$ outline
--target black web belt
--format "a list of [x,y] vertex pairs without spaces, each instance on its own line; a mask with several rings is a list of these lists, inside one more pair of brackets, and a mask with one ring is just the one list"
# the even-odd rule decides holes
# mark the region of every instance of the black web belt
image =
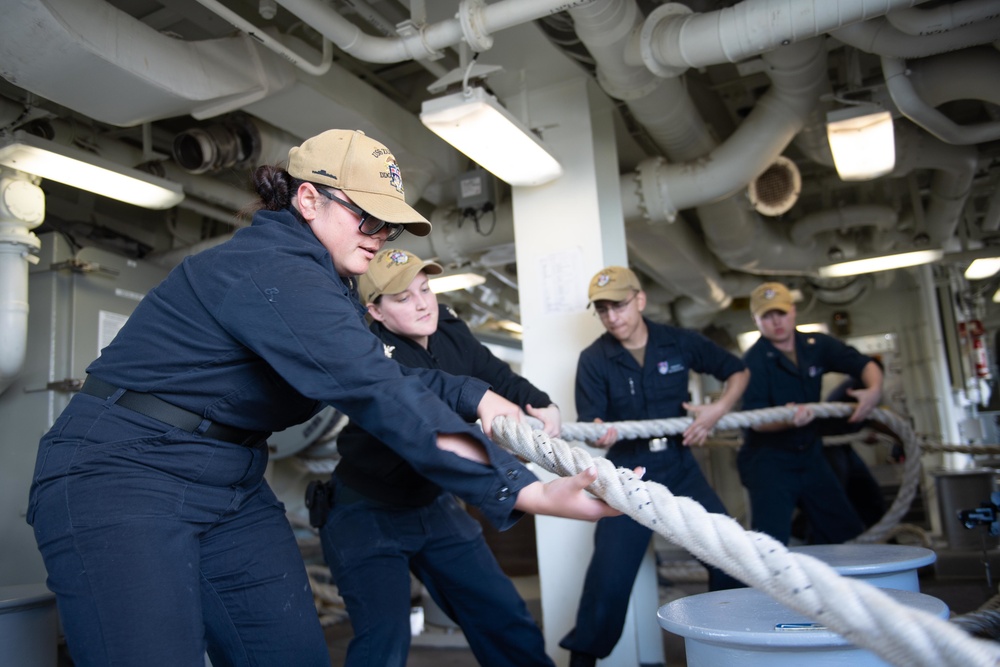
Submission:
[[[194,433],[205,419],[201,415],[176,406],[151,394],[125,390],[115,404],[177,428]],[[253,444],[266,438],[270,433],[236,428],[211,421],[210,426],[200,434],[208,438],[225,441],[236,444]],[[90,375],[88,375],[80,392],[106,400],[120,388]]]

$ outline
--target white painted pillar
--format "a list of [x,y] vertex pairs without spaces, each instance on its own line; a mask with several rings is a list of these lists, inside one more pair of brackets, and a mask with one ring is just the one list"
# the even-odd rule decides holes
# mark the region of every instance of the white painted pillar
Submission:
[[[628,265],[611,103],[587,76],[574,81],[527,92],[517,101],[507,100],[509,108],[529,111],[525,120],[533,128],[543,128],[543,140],[560,162],[565,172],[558,180],[544,186],[513,188],[513,209],[524,354],[522,374],[548,393],[560,407],[565,421],[576,421],[573,392],[578,354],[605,330],[586,307],[588,282],[594,273],[608,264]],[[559,666],[568,665],[568,653],[557,644],[574,625],[583,579],[592,551],[593,524],[548,517],[536,517],[536,526],[544,632],[547,650]],[[641,604],[640,611],[630,611],[622,638],[612,655],[599,663],[603,667],[663,662],[662,633],[656,619],[657,595],[655,565],[649,553],[636,580],[643,594],[634,597],[631,605]],[[541,478],[550,479],[552,475],[536,470]],[[596,457],[602,450],[590,450]]]

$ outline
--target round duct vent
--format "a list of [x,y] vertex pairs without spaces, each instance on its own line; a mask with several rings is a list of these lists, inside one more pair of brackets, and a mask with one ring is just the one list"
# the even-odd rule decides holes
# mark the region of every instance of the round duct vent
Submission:
[[774,216],[780,215],[788,211],[796,202],[801,189],[801,175],[794,162],[783,156],[779,156],[774,163],[748,185],[748,195],[753,208],[763,215]]

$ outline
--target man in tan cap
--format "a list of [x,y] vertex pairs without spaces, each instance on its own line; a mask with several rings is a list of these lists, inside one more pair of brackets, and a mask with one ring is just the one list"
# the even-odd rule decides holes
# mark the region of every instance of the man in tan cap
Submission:
[[[692,497],[711,512],[726,513],[725,507],[705,478],[688,447],[703,444],[718,420],[736,404],[748,382],[748,374],[741,360],[695,332],[653,322],[642,317],[647,298],[635,273],[626,267],[609,266],[596,273],[590,282],[588,294],[595,315],[599,317],[607,332],[581,353],[577,369],[575,399],[579,421],[616,421],[672,418],[691,413],[695,418],[681,437],[618,439],[617,429],[611,428],[593,445],[610,448],[606,457],[617,466],[647,469],[643,478],[665,484],[676,495]],[[651,531],[626,516],[599,520],[594,537],[594,552],[586,577],[574,629],[559,643],[571,652],[570,667],[593,667],[597,659],[610,655],[622,632],[630,594],[642,558],[651,538]],[[708,373],[726,385],[718,400],[706,405],[695,405],[689,402],[688,382],[690,373]],[[742,585],[717,568],[708,567],[711,591]]]
[[751,315],[761,334],[760,338],[743,356],[752,377],[743,398],[743,410],[780,406],[795,406],[795,412],[789,421],[768,423],[748,429],[737,460],[742,482],[749,492],[752,529],[764,532],[787,544],[790,538],[793,512],[799,506],[808,519],[813,543],[841,543],[861,534],[864,526],[822,453],[823,446],[814,413],[805,404],[819,402],[821,395],[822,376],[827,372],[845,373],[863,382],[864,388],[847,391],[859,403],[848,421],[854,424],[863,421],[877,405],[881,395],[882,371],[874,360],[831,336],[819,333],[796,332],[796,309],[792,292],[780,282],[767,282],[754,289],[750,298]]
[[[420,474],[378,438],[352,423],[338,437],[339,461],[330,483],[334,500],[328,517],[319,526],[324,553],[352,621],[354,635],[348,648],[345,666],[404,667],[410,643],[410,570],[415,573],[441,607],[459,624],[480,664],[498,667],[551,667],[553,663],[545,654],[544,638],[510,579],[502,571],[483,537],[479,524],[457,503],[454,496]],[[442,272],[442,266],[401,249],[389,248],[378,253],[359,282],[359,292],[372,318],[371,330],[382,342],[385,355],[410,368],[431,368],[484,380],[497,392],[542,421],[546,433],[559,435],[560,411],[546,395],[492,354],[448,307],[438,305],[428,277]]]

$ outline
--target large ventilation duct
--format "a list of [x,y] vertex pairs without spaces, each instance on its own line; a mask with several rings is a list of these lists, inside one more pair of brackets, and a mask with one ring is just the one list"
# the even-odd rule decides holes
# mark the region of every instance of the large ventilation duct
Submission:
[[161,34],[103,0],[38,0],[31,2],[8,3],[0,27],[0,75],[31,92],[114,126],[132,126],[150,121],[189,114],[199,119],[232,111],[292,83],[294,69],[285,61],[259,47],[248,35],[187,43]]
[[[856,23],[831,31],[831,36],[844,43],[865,52],[888,57],[906,59],[921,58],[993,42],[1000,38],[1000,18],[994,18],[965,26],[946,32],[924,35],[910,35],[895,29],[885,18]],[[834,8],[838,3],[830,3]]]
[[[993,49],[977,49],[973,54],[968,51],[937,56],[912,63],[884,56],[880,59],[888,90],[896,106],[903,115],[942,141],[953,144],[967,145],[988,142],[1000,138],[1000,121],[992,121],[969,125],[959,125],[935,108],[938,104],[957,99],[989,99],[995,102],[1000,96],[997,84],[997,74],[1000,70],[1000,54]],[[920,89],[932,98],[928,101],[913,82],[917,77],[921,80]],[[957,70],[963,73],[960,78],[953,75]],[[912,75],[907,66],[913,66]]]
[[829,235],[834,232],[847,232],[853,229],[873,227],[879,235],[893,231],[898,223],[898,213],[890,207],[877,205],[854,205],[820,211],[806,215],[793,223],[790,232],[790,238],[795,245],[804,248],[813,248],[816,244],[816,236]]
[[898,8],[910,8],[924,0],[803,0],[797,1],[745,0],[733,6],[713,12],[692,14],[686,6],[675,3],[665,4],[653,11],[630,44],[625,59],[631,64],[644,63],[652,72],[665,77],[679,75],[688,69],[729,62],[735,63],[773,50],[779,47],[810,39],[853,23],[877,17]]
[[927,235],[933,247],[939,247],[948,242],[952,241],[963,209],[969,196],[978,161],[978,150],[973,146],[960,146],[945,143],[916,129],[912,124],[896,122],[896,165],[891,177],[905,176],[916,169],[933,170],[927,204],[923,217]]
[[998,8],[995,0],[962,0],[946,3],[932,8],[922,7],[894,10],[886,15],[886,19],[895,29],[910,35],[921,36],[935,34],[953,30],[975,22],[998,17]]
[[395,63],[409,60],[436,59],[441,56],[440,50],[454,46],[465,40],[474,51],[486,51],[492,46],[492,34],[552,14],[591,2],[591,0],[505,0],[488,5],[483,2],[467,1],[460,3],[458,16],[438,23],[418,25],[412,22],[400,30],[401,37],[380,37],[368,35],[338,13],[328,4],[319,0],[277,0],[280,4],[346,52],[361,60],[376,63]]

